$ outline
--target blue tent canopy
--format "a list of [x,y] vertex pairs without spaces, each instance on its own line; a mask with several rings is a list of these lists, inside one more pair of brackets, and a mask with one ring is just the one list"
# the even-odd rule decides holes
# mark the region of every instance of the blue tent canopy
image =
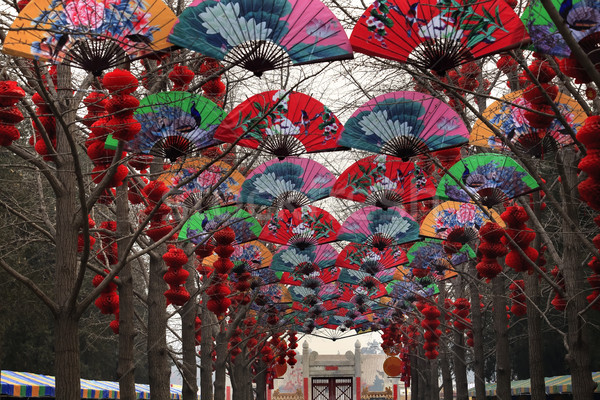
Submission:
[[[18,372],[2,370],[0,379],[1,385],[0,395],[16,397],[55,397],[55,378],[51,376],[22,372]],[[81,379],[81,399],[119,399],[119,382],[101,381]],[[148,384],[136,384],[135,387],[138,399],[150,399],[150,389]],[[171,400],[182,400],[182,391],[181,386],[175,385],[171,385]]]

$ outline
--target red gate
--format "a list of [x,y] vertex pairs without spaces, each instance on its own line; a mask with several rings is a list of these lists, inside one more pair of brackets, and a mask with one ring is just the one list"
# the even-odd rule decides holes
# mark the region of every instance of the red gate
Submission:
[[330,378],[324,377],[322,378],[312,378],[312,400],[353,400],[353,378],[340,378],[332,377]]

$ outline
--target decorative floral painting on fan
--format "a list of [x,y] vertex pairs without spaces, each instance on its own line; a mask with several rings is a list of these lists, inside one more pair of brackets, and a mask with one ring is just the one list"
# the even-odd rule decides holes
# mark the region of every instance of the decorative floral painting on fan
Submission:
[[411,157],[421,154],[446,148],[459,146],[468,142],[469,132],[457,113],[445,103],[429,95],[417,92],[401,91],[381,95],[369,101],[358,108],[349,119],[339,141],[339,145],[402,158],[405,162]]
[[375,247],[363,244],[351,243],[344,247],[337,257],[335,264],[341,268],[346,268],[356,270],[360,270],[368,273],[374,275],[386,269],[393,268],[397,266],[409,262],[406,253],[401,247],[397,246],[388,247],[382,250]]
[[[215,133],[215,138],[229,143],[235,142],[241,146],[259,149],[282,159],[289,156],[295,156],[307,153],[339,150],[338,140],[343,127],[340,122],[330,109],[317,100],[305,94],[299,92],[280,90],[274,90],[254,95],[241,103],[232,110],[223,121]],[[243,138],[237,141],[239,137]]]
[[[454,269],[454,267],[475,258],[475,252],[467,245],[462,246],[460,250],[453,254],[448,254],[445,250],[442,242],[434,239],[427,239],[424,241],[415,243],[408,251],[407,255],[410,262],[409,267],[413,269],[414,276],[423,276],[427,275],[431,276],[436,280],[443,280],[451,278],[457,275]],[[425,275],[414,272],[415,269],[424,271]]]
[[[261,269],[268,268],[271,264],[273,257],[272,253],[265,245],[258,241],[249,242],[233,246],[234,250],[230,258],[234,265],[234,269],[239,270],[243,269],[244,271],[251,272]],[[214,254],[208,257],[207,257],[202,260],[203,264],[210,266],[218,259],[218,255]]]
[[337,234],[340,228],[339,222],[328,212],[320,208],[313,206],[303,206],[292,211],[286,210],[282,210],[272,217],[262,230],[259,239],[273,243],[288,245],[293,245],[301,249],[306,248],[312,245],[328,243],[337,240]]
[[[127,143],[126,150],[134,153],[151,154],[174,162],[178,159],[195,153],[200,150],[222,143],[214,138],[215,131],[225,116],[224,111],[214,103],[203,96],[180,91],[158,93],[149,95],[142,99],[134,114],[135,119],[141,124],[141,130],[133,140]],[[106,142],[106,147],[116,149],[118,142],[109,135]]]
[[374,155],[362,159],[354,163],[339,176],[331,191],[333,197],[348,199],[385,209],[391,207],[427,199],[433,197],[435,192],[435,187],[432,181],[425,171],[416,164],[411,162],[405,162],[398,158],[384,155]]
[[221,161],[213,162],[207,158],[198,158],[194,159],[188,159],[182,164],[173,165],[157,179],[163,182],[170,188],[180,185],[178,193],[168,198],[169,202],[189,208],[197,207],[197,211],[203,211],[213,207],[231,205],[238,201],[243,183],[245,179],[242,174],[227,164]]
[[[597,45],[600,41],[598,34],[600,30],[600,7],[597,2],[586,0],[552,0],[553,5],[559,12],[571,34],[587,53],[597,49]],[[541,1],[535,0],[529,2],[522,15],[521,19],[525,25],[531,37],[532,43],[536,51],[546,54],[562,57],[572,56],[570,48],[549,15]],[[597,56],[592,56],[592,61],[598,64]]]
[[388,247],[417,240],[419,239],[419,226],[412,216],[403,209],[395,207],[389,208],[385,210],[372,206],[368,206],[361,209],[350,215],[343,224],[338,235],[338,240],[346,240],[353,243],[360,243],[369,245],[377,248],[383,250]]
[[215,208],[201,213],[196,213],[189,218],[180,231],[178,238],[180,240],[189,240],[193,243],[198,244],[203,243],[213,234],[218,230],[224,227],[229,227],[233,229],[235,233],[234,245],[251,241],[256,239],[260,233],[261,227],[259,223],[247,212],[232,206]]
[[499,214],[492,209],[486,209],[486,212],[473,203],[466,203],[451,201],[446,201],[436,207],[426,216],[421,225],[420,234],[426,237],[442,239],[452,242],[456,242],[464,244],[477,238],[479,229],[486,223],[490,221],[489,213],[495,222],[504,226]]
[[515,48],[528,41],[529,37],[518,15],[502,0],[492,0],[483,2],[475,0],[426,0],[422,1],[404,0],[381,0],[373,3],[363,14],[354,28],[350,38],[354,50],[368,55],[387,58],[401,62],[413,64],[419,68],[432,70],[442,76],[446,71],[459,65],[485,56]]
[[[539,186],[535,180],[523,167],[510,157],[494,153],[481,153],[463,158],[452,166],[439,182],[436,194],[439,198],[457,201],[471,202],[475,199],[485,206],[489,207],[534,191],[539,190]],[[460,186],[459,181],[465,189]]]
[[[516,91],[506,95],[486,108],[481,117],[495,126],[501,133],[521,151],[535,157],[541,157],[556,150],[556,149],[573,143],[572,137],[566,133],[563,125],[558,119],[554,119],[551,125],[546,129],[538,129],[531,127],[524,116],[525,111],[522,107],[531,108],[531,104],[523,97],[522,91]],[[587,116],[579,104],[571,97],[563,93],[558,93],[555,103],[565,120],[575,132],[581,127]],[[490,148],[494,150],[509,150],[489,127],[478,119],[473,126],[470,138],[470,144]]]
[[196,51],[213,58],[237,64],[259,76],[265,71],[286,66],[291,61],[295,65],[353,58],[353,54],[348,38],[341,24],[332,12],[320,0],[263,0],[258,2],[249,0],[195,0],[183,11],[173,29],[169,39],[172,43]]
[[33,58],[57,63],[66,62],[100,76],[103,70],[111,68],[123,63],[129,58],[134,58],[165,50],[173,46],[166,39],[177,17],[161,0],[76,0],[72,1],[50,0],[33,0],[21,11],[11,26],[3,43],[3,51],[9,54],[27,58]]
[[240,199],[241,203],[264,205],[292,210],[329,196],[332,187],[336,179],[328,169],[317,162],[309,159],[293,157],[287,157],[283,160],[271,160],[255,168],[247,177],[242,187]]
[[338,253],[330,244],[323,244],[321,245],[315,245],[302,249],[292,246],[283,246],[274,254],[272,263],[270,267],[273,271],[288,272],[300,277],[304,275],[308,276],[323,269],[334,267]]

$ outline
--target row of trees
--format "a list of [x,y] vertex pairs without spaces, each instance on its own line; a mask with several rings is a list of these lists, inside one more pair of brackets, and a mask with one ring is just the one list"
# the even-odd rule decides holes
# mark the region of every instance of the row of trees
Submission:
[[[0,62],[4,81],[16,80],[26,93],[18,106],[27,119],[18,125],[21,138],[2,149],[0,262],[3,288],[15,280],[24,285],[10,290],[1,307],[4,323],[1,364],[56,374],[57,399],[79,399],[79,379],[93,363],[88,358],[103,360],[88,371],[94,378],[119,379],[122,399],[134,398],[133,381],[148,378],[153,398],[168,398],[170,365],[174,361],[184,373],[184,397],[196,397],[197,339],[200,343],[201,391],[203,398],[225,398],[225,374],[229,373],[237,399],[263,398],[278,358],[293,365],[290,343],[292,325],[256,291],[237,290],[227,317],[207,309],[217,278],[201,279],[195,267],[205,248],[183,247],[188,260],[184,265],[192,277],[185,283],[191,298],[180,306],[167,307],[164,256],[174,236],[199,205],[189,210],[169,209],[165,218],[163,204],[178,188],[157,195],[153,184],[167,161],[142,159],[132,154],[121,156],[123,146],[92,159],[88,155],[95,128],[86,114],[99,100],[84,102],[91,91],[106,93],[102,80],[64,65],[50,66],[3,55]],[[596,213],[579,199],[577,188],[586,175],[577,173],[578,162],[587,149],[579,144],[535,160],[513,147],[509,153],[523,164],[542,187],[546,197],[518,202],[527,212],[536,239],[531,245],[547,259],[545,273],[539,258],[532,275],[507,269],[488,283],[478,277],[475,262],[461,267],[459,277],[441,284],[440,295],[398,315],[399,336],[420,330],[426,303],[452,315],[444,300],[467,298],[471,305],[469,314],[441,325],[439,359],[430,360],[422,350],[423,340],[413,337],[411,358],[413,394],[420,400],[438,398],[437,375],[442,374],[444,399],[451,399],[453,382],[459,399],[467,399],[466,368],[475,370],[477,397],[483,399],[482,385],[486,379],[498,382],[498,398],[509,399],[511,377],[531,377],[534,400],[544,398],[543,375],[572,373],[575,400],[590,399],[594,388],[590,371],[597,368],[592,339],[598,336],[596,300],[585,300],[594,291],[586,279],[592,274],[587,264],[597,251],[591,239],[598,229],[591,221]],[[480,118],[488,102],[522,83],[533,57],[527,52],[511,53],[512,69],[507,72],[495,67],[498,57],[481,60],[475,81],[487,84],[461,86],[451,77],[441,78],[416,69],[357,55],[355,61],[321,67],[292,68],[264,74],[260,81],[233,68],[218,79],[226,82],[225,91],[215,91],[215,77],[223,72],[202,70],[203,58],[180,50],[158,60],[144,60],[124,66],[143,84],[134,93],[138,97],[174,88],[168,75],[175,67],[188,66],[197,73],[189,88],[218,100],[227,111],[247,94],[275,88],[293,89],[318,95],[342,119],[370,97],[393,90],[425,90],[453,105],[469,127]],[[18,349],[27,355],[36,351],[25,347],[24,332],[42,314],[54,320],[51,330],[44,319],[35,339],[54,337],[52,357],[46,352],[45,370],[37,370],[43,359],[20,364],[29,358],[11,352]],[[585,88],[562,73],[552,58],[540,57],[557,75],[553,80],[591,116],[597,111],[597,100],[584,97]],[[112,336],[108,317],[101,316],[91,305],[111,288],[113,278],[118,285],[118,336]],[[227,159],[245,172],[260,155],[235,147],[235,158],[231,157],[232,146],[208,154],[216,160]],[[506,318],[511,291],[508,286],[524,279],[527,316]],[[332,5],[351,27],[364,8],[336,2]],[[357,151],[322,158],[332,172],[340,173],[347,158],[362,156]],[[31,313],[30,301],[44,304],[47,313]],[[248,318],[251,304],[261,305],[257,318]],[[168,224],[163,233],[154,235],[148,230]],[[336,203],[334,208],[350,212],[352,205]],[[586,72],[594,79],[598,72],[583,63]],[[167,323],[177,315],[181,316],[181,326]],[[522,353],[509,349],[527,348],[527,364]],[[528,79],[543,89],[538,75]],[[464,156],[481,150],[466,146]],[[467,329],[457,329],[454,322],[461,319]],[[138,205],[130,199],[137,193],[143,199]],[[558,292],[564,304],[552,304]],[[21,295],[24,286],[36,297]],[[106,173],[94,174],[100,164]],[[105,304],[105,310],[115,312],[115,307]],[[466,344],[472,331],[473,347]],[[548,273],[557,265],[559,274]],[[168,343],[172,336],[180,343]]]

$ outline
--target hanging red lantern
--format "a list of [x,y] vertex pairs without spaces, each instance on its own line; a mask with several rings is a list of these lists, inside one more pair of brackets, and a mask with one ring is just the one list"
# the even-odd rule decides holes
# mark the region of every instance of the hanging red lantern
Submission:
[[391,377],[395,377],[400,375],[402,372],[402,361],[397,357],[389,357],[384,361],[383,365],[383,369],[386,374],[387,375]]

